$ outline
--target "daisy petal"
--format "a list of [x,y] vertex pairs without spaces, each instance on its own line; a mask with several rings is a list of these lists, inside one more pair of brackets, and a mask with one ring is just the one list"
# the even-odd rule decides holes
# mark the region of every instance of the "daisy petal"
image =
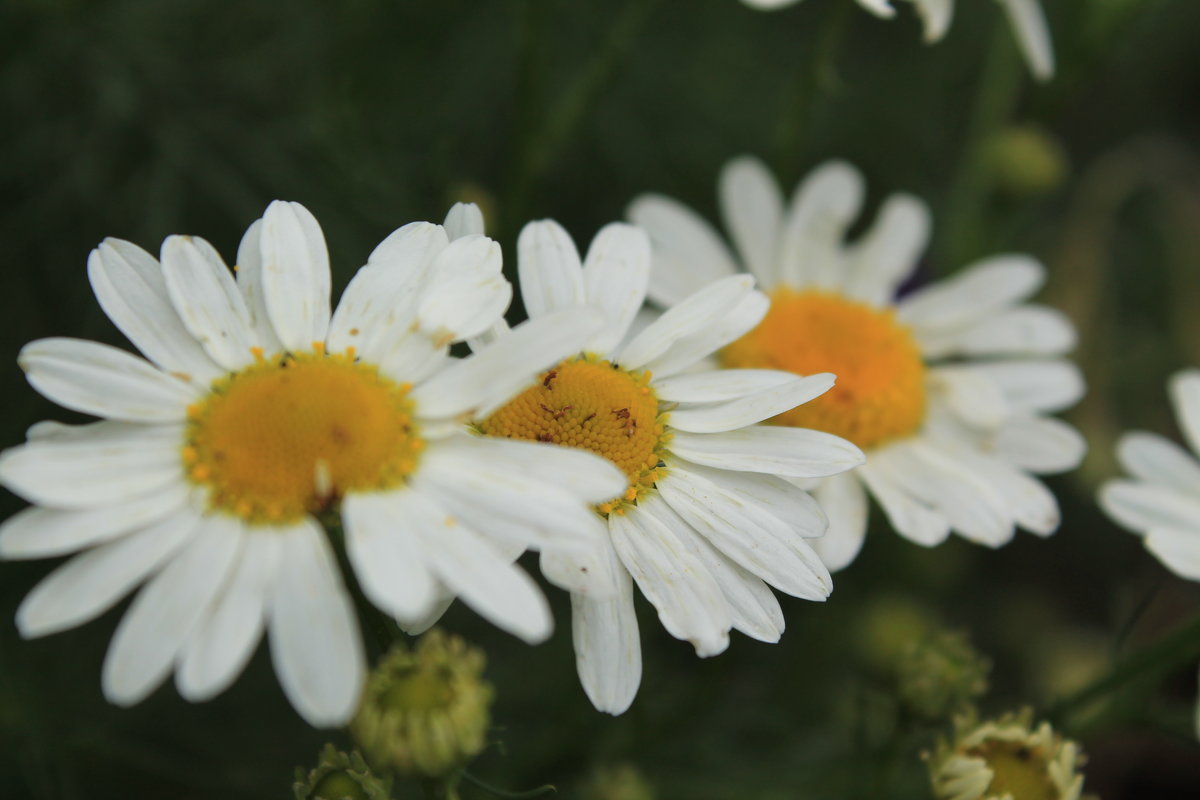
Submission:
[[1068,360],[1036,360],[1032,359],[973,364],[962,368],[981,373],[996,383],[1003,392],[1012,408],[1017,411],[1048,413],[1054,413],[1068,408],[1078,402],[1085,392],[1085,383],[1079,367]]
[[342,511],[346,532],[346,550],[358,581],[368,599],[379,608],[400,620],[409,621],[420,619],[429,612],[437,598],[435,582],[426,565],[420,539],[409,527],[408,520],[421,518],[410,511],[412,490],[403,489],[398,491],[372,494],[349,493],[343,502]]
[[656,517],[643,513],[640,506],[625,515],[610,515],[609,523],[613,546],[619,558],[645,596],[657,610],[661,624],[674,637],[691,643],[700,657],[717,655],[728,647],[728,632],[732,624],[729,607],[715,580],[701,562],[691,554],[675,532]]
[[1034,76],[1040,81],[1050,80],[1054,73],[1054,54],[1047,22],[1038,0],[999,0],[1008,16],[1019,46]]
[[184,480],[179,449],[184,433],[179,426],[146,426],[127,423],[107,422],[93,426],[91,436],[79,440],[39,439],[6,451],[0,456],[0,483],[31,502],[59,508],[86,508],[129,500]]
[[1045,269],[1038,261],[1026,255],[1005,255],[985,259],[967,267],[955,277],[929,285],[912,293],[897,304],[898,318],[913,327],[918,335],[966,326],[1011,306],[1027,298],[1039,289],[1045,279]]
[[1056,309],[1030,304],[1014,308],[991,317],[961,334],[956,351],[964,355],[1038,355],[1051,356],[1063,354],[1073,349],[1076,343],[1075,329],[1066,315]]
[[1010,419],[994,438],[993,447],[996,454],[1017,466],[1036,474],[1054,474],[1076,469],[1086,453],[1086,442],[1076,429],[1061,420],[1031,416],[1021,416]]
[[23,600],[16,614],[16,623],[22,637],[28,639],[44,636],[81,625],[101,615],[181,548],[190,538],[197,526],[197,517],[190,511],[174,514],[154,525],[76,556],[43,579]]
[[485,235],[485,226],[482,212],[476,203],[457,202],[449,210],[445,218],[443,226],[449,239],[453,240],[470,235]]
[[879,307],[889,304],[894,298],[897,288],[914,270],[921,253],[928,242],[931,226],[930,212],[924,202],[910,195],[896,194],[888,197],[878,212],[875,223],[861,238],[847,249],[848,268],[843,291],[846,296]]
[[713,282],[732,275],[738,271],[731,253],[714,229],[700,216],[677,201],[661,195],[649,194],[635,198],[627,210],[626,218],[649,233],[652,245],[654,265],[650,273],[648,295],[654,302],[668,306],[673,305]]
[[160,255],[164,277],[171,301],[184,325],[216,363],[232,372],[253,362],[252,349],[259,344],[254,335],[249,311],[230,271],[212,245],[199,237],[171,236],[164,241]]
[[927,43],[939,41],[945,34],[950,24],[954,7],[953,0],[909,0],[915,4],[924,24],[924,38]]
[[1148,483],[1159,484],[1195,496],[1200,496],[1200,464],[1194,456],[1175,443],[1159,435],[1142,432],[1132,432],[1121,437],[1117,447],[1117,455],[1121,465],[1134,476]]
[[119,349],[90,341],[62,338],[35,340],[22,348],[18,361],[31,385],[47,398],[66,408],[99,417],[137,422],[175,422],[184,420],[186,407],[198,398],[198,389],[184,381],[161,372],[145,361]]
[[638,369],[667,352],[677,341],[701,332],[723,319],[754,288],[752,276],[741,274],[721,279],[709,285],[670,308],[624,347],[616,359],[626,369]]
[[276,531],[260,530],[247,533],[237,565],[228,583],[180,654],[176,675],[176,685],[181,696],[192,702],[205,701],[223,692],[239,675],[254,652],[263,632],[267,601],[270,597],[282,550],[281,540]]
[[208,356],[180,320],[172,305],[160,265],[150,254],[130,242],[109,238],[91,253],[88,260],[88,276],[97,299],[107,315],[136,348],[152,362],[167,372],[185,375],[199,385],[206,385],[223,372]]
[[798,288],[810,286],[839,288],[846,279],[843,250],[845,234],[861,208],[864,194],[864,182],[858,170],[846,161],[828,161],[815,168],[796,189],[785,221],[779,250],[781,283]]
[[764,164],[756,158],[742,156],[725,164],[718,181],[718,198],[723,216],[744,263],[763,289],[770,290],[779,282],[780,276],[777,271],[775,247],[779,239],[783,216],[783,196],[777,184]]
[[882,507],[892,527],[903,537],[917,544],[927,547],[932,547],[944,542],[950,532],[950,524],[942,514],[901,488],[892,469],[886,464],[877,464],[873,458],[856,472]]
[[485,236],[469,235],[454,240],[436,256],[429,270],[428,279],[418,306],[419,328],[441,345],[479,335],[491,328],[503,315],[512,298],[512,287],[501,273],[502,259],[500,246]]
[[411,395],[421,417],[439,419],[458,417],[487,404],[503,403],[534,381],[538,373],[570,355],[578,354],[583,346],[603,325],[600,313],[587,307],[574,310],[565,310],[527,321],[489,347],[448,367],[414,390]]
[[[572,595],[572,633],[578,674],[585,692],[597,710],[618,716],[629,708],[638,690],[642,672],[639,632],[633,601],[632,580],[620,563],[614,563],[613,571],[619,582],[618,591],[610,598],[601,599]],[[610,545],[608,559],[616,562],[616,556]]]
[[1179,576],[1192,581],[1200,581],[1200,530],[1155,529],[1150,531],[1145,542],[1147,549],[1172,571]]
[[518,238],[518,278],[526,311],[530,317],[537,317],[549,312],[585,304],[584,283],[580,256],[570,235],[554,219],[526,223]]
[[779,370],[761,369],[723,369],[705,372],[692,372],[654,380],[654,390],[660,400],[671,402],[694,403],[707,403],[728,401],[790,383],[795,378],[795,374]]
[[328,331],[330,316],[331,279],[328,253],[324,236],[317,221],[307,209],[299,203],[275,200],[269,205],[263,216],[261,233],[262,287],[267,314],[280,342],[291,352],[310,350],[314,342],[324,342]]
[[1194,453],[1200,453],[1200,370],[1190,369],[1173,374],[1168,384],[1168,393],[1178,421],[1187,442]]
[[418,636],[426,632],[436,624],[455,601],[455,595],[439,581],[435,581],[436,591],[435,599],[428,612],[418,619],[408,622],[398,620],[399,627],[410,636]]
[[1126,480],[1111,480],[1104,484],[1098,497],[1100,504],[1107,514],[1123,526],[1139,533],[1145,533],[1153,529],[1200,530],[1200,499],[1171,488]]
[[243,295],[250,318],[254,336],[265,353],[271,354],[280,353],[286,349],[281,342],[270,320],[266,305],[264,282],[262,247],[262,219],[257,219],[248,227],[239,245],[237,255],[236,282]]
[[31,507],[19,512],[0,525],[0,557],[7,559],[29,559],[59,556],[111,540],[143,526],[153,524],[183,507],[188,498],[189,488],[181,482],[154,492],[111,506],[73,510]]
[[360,632],[351,600],[342,582],[332,550],[323,531],[316,522],[306,519],[292,527],[277,532],[281,548],[278,570],[268,604],[270,649],[281,686],[295,709],[314,727],[333,727],[346,722],[356,709],[365,678],[365,657]]
[[[750,291],[742,296],[738,304],[722,318],[695,334],[680,339],[665,353],[643,366],[659,378],[664,378],[693,367],[719,350],[747,333],[759,324],[769,309],[770,299],[760,291]],[[715,363],[708,368],[716,367]]]
[[825,535],[813,540],[812,546],[829,570],[835,572],[845,568],[854,561],[861,549],[867,529],[868,511],[866,496],[859,478],[855,474],[846,473],[823,480],[815,491],[816,499],[828,515],[829,527]]
[[612,548],[608,540],[607,532],[602,526],[594,546],[585,550],[575,549],[568,552],[546,549],[540,553],[539,564],[542,573],[551,583],[575,595],[592,598],[606,598],[614,596],[620,586],[616,573],[623,571],[618,562],[615,567],[610,558]]
[[997,429],[1006,421],[1010,412],[1007,401],[1000,387],[985,374],[967,367],[950,366],[933,368],[928,371],[926,380],[931,393],[936,393],[945,400],[946,408],[958,419],[970,427],[991,430]]
[[703,477],[736,496],[745,505],[759,508],[785,523],[798,536],[809,538],[822,537],[828,526],[828,520],[824,511],[810,493],[794,483],[772,475],[749,472],[737,472],[712,468],[689,462],[681,462],[689,473]]
[[609,460],[585,450],[565,447],[548,443],[498,438],[458,436],[438,443],[438,452],[453,452],[476,463],[486,462],[498,465],[507,465],[508,470],[568,492],[589,503],[603,503],[624,492],[627,485],[627,477]]
[[591,352],[605,354],[613,352],[624,339],[645,298],[651,259],[650,241],[643,230],[621,223],[612,223],[601,229],[591,243],[583,267],[583,278],[586,297],[589,304],[601,310],[606,320],[606,326],[586,348]]
[[240,523],[229,517],[215,516],[201,519],[187,546],[142,589],[119,624],[105,658],[102,673],[102,685],[105,697],[112,703],[122,706],[133,705],[148,696],[170,672],[175,659],[232,573],[242,546],[244,534]]
[[[832,590],[832,581],[826,568],[808,543],[794,532],[789,523],[725,490],[720,484],[672,463],[668,475],[657,484],[662,501],[693,529],[706,538],[720,552],[751,573],[792,596],[818,601],[826,599]],[[658,505],[648,499],[647,504],[653,514]]]
[[840,473],[864,463],[865,458],[861,450],[851,443],[835,435],[808,429],[759,425],[739,430],[713,434],[676,433],[668,447],[676,455],[699,464],[727,470],[758,472],[798,478],[823,477]]
[[822,373],[813,376],[793,378],[789,383],[767,389],[726,402],[701,406],[684,406],[669,413],[669,423],[673,429],[695,433],[717,433],[743,428],[768,419],[805,403],[825,393],[834,385],[835,379],[831,373]]

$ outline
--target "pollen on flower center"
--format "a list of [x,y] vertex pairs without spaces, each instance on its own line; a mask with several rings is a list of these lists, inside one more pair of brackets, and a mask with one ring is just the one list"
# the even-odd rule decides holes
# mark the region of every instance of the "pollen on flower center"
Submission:
[[328,357],[319,346],[314,352],[271,359],[258,358],[255,364],[214,383],[210,396],[189,409],[189,422],[182,457],[191,480],[208,488],[210,505],[253,522],[287,522],[334,505],[347,491],[379,489],[398,484],[413,470],[424,443],[414,425],[409,387],[390,381],[371,366],[354,362],[353,351]]
[[479,423],[480,430],[487,435],[548,442],[587,449],[612,461],[627,475],[629,486],[624,496],[598,507],[603,514],[619,509],[623,502],[634,502],[661,477],[661,453],[666,441],[665,415],[660,415],[657,397],[649,385],[650,373],[626,371],[606,360],[586,356],[567,360],[542,375],[539,381]]
[[866,449],[915,432],[925,415],[924,365],[912,333],[897,321],[891,310],[881,310],[829,293],[813,290],[799,291],[781,287],[772,292],[770,310],[758,327],[720,352],[722,365],[733,368],[768,368],[785,370],[804,375],[830,371],[837,376],[837,383],[827,394],[775,417],[773,423],[817,429],[838,435]]

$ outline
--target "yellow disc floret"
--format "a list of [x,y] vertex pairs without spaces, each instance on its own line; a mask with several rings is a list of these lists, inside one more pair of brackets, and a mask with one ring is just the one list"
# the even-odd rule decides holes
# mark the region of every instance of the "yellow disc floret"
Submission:
[[191,480],[208,488],[210,506],[255,523],[288,522],[333,507],[347,491],[383,489],[398,484],[413,471],[424,444],[414,425],[409,386],[391,382],[373,367],[354,361],[353,351],[328,357],[318,345],[313,352],[265,360],[258,352],[256,363],[215,383],[208,398],[190,408],[183,460]]
[[602,514],[620,510],[623,503],[636,501],[661,475],[662,450],[666,442],[665,415],[660,414],[657,397],[649,385],[650,373],[627,371],[608,361],[591,356],[566,360],[542,375],[539,381],[478,424],[485,435],[547,442],[589,450],[612,461],[625,473],[629,480],[629,487],[624,495],[598,507]]
[[846,438],[865,450],[910,434],[920,426],[925,414],[924,364],[912,333],[897,321],[892,310],[881,310],[829,293],[813,290],[797,292],[782,286],[771,293],[771,309],[758,327],[720,352],[722,365],[733,368],[767,368],[785,370],[804,375],[830,371],[836,375],[836,385],[824,395],[773,418],[772,423],[822,430]]

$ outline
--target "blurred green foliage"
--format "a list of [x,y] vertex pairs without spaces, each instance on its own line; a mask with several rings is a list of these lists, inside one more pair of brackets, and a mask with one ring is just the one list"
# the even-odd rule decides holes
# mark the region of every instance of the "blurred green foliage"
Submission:
[[[211,0],[5,0],[0,6],[0,238],[4,246],[0,375],[4,445],[16,444],[35,420],[70,417],[29,390],[14,362],[20,345],[39,336],[64,335],[122,343],[91,297],[83,271],[88,250],[109,234],[155,249],[167,233],[198,233],[231,256],[243,229],[276,196],[304,202],[323,223],[340,287],[382,236],[411,219],[440,219],[455,198],[481,199],[510,261],[516,232],[525,220],[552,215],[584,242],[640,191],[662,190],[715,217],[714,179],[723,161],[744,151],[766,157],[788,190],[807,169],[830,156],[851,159],[867,174],[872,203],[890,191],[912,191],[932,204],[936,232],[925,272],[945,275],[976,256],[1007,249],[1034,252],[1051,268],[1044,299],[1065,309],[1079,326],[1090,397],[1069,416],[1091,440],[1092,454],[1080,473],[1049,481],[1064,509],[1063,529],[1047,542],[1025,534],[997,553],[954,540],[932,552],[904,543],[876,519],[862,558],[840,576],[827,606],[782,598],[789,629],[776,647],[737,637],[726,654],[704,661],[660,629],[643,603],[644,682],[633,710],[616,720],[593,711],[576,682],[564,595],[552,593],[559,629],[548,644],[531,649],[455,607],[444,624],[485,648],[497,697],[493,743],[472,769],[490,783],[516,788],[556,782],[568,798],[604,764],[634,764],[660,798],[920,798],[928,795],[918,754],[930,732],[909,725],[863,653],[864,619],[889,598],[933,611],[993,658],[988,712],[1032,703],[1044,709],[1197,612],[1200,590],[1170,575],[1093,506],[1095,484],[1113,474],[1114,436],[1134,426],[1173,434],[1162,381],[1200,355],[1200,4],[1192,0],[1045,0],[1060,71],[1046,86],[1030,83],[995,3],[959,2],[948,38],[929,48],[907,3],[893,22],[879,22],[847,0],[808,0],[778,14],[757,14],[733,0],[368,0],[216,3]],[[306,727],[282,699],[264,648],[232,690],[206,705],[188,705],[168,686],[131,711],[107,706],[99,692],[100,663],[119,611],[82,628],[30,643],[0,624],[0,795],[44,799],[287,797],[293,766],[308,765],[327,737]],[[1200,774],[1189,722],[1196,691],[1194,658],[1055,719],[1092,754],[1087,788],[1108,799],[1194,797]],[[1011,193],[986,164],[992,136],[1009,125],[1032,126],[1063,148],[1062,179],[1039,194]],[[48,563],[3,564],[0,603],[6,620]],[[5,517],[22,504],[5,494]]]

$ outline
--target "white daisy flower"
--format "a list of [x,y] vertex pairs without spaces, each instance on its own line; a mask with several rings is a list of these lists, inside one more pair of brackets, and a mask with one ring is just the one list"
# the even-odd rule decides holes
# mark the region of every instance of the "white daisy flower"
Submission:
[[[1048,26],[1039,0],[997,0],[1005,10],[1016,37],[1017,43],[1031,71],[1038,80],[1048,80],[1054,74],[1054,54]],[[942,39],[951,24],[954,8],[954,0],[910,0],[922,18],[926,43],[933,43]],[[896,14],[890,0],[857,0],[858,4],[880,18],[891,18]],[[745,5],[762,10],[774,10],[794,4],[800,0],[741,0]]]
[[364,654],[353,606],[320,520],[340,511],[347,557],[367,598],[403,623],[419,624],[452,591],[495,624],[533,643],[549,635],[552,620],[537,584],[511,564],[515,551],[593,535],[592,504],[624,486],[624,477],[601,459],[552,447],[489,441],[466,433],[459,421],[501,386],[519,386],[591,338],[602,322],[598,314],[563,313],[525,325],[489,352],[460,361],[448,358],[448,344],[488,329],[511,299],[497,243],[477,234],[452,239],[469,209],[454,210],[445,227],[420,221],[400,228],[377,247],[330,314],[330,273],[325,241],[315,218],[298,203],[274,202],[248,230],[239,248],[236,280],[214,248],[202,239],[175,235],[164,241],[160,263],[132,243],[108,238],[89,256],[88,274],[102,309],[148,360],[97,342],[58,338],[31,342],[19,361],[35,389],[64,407],[103,418],[75,428],[48,422],[33,427],[27,443],[0,454],[0,483],[35,505],[0,525],[0,556],[11,559],[51,557],[84,550],[33,588],[16,613],[24,637],[45,636],[94,619],[140,583],[146,583],[119,624],[103,665],[102,686],[109,701],[129,706],[151,693],[173,670],[180,693],[193,702],[215,696],[234,680],[267,630],[276,671],[291,703],[313,725],[338,725],[353,713],[364,681]]
[[[1134,432],[1124,435],[1118,443],[1117,457],[1133,478],[1107,481],[1099,490],[1099,504],[1112,519],[1142,537],[1146,548],[1174,573],[1187,580],[1200,581],[1200,463],[1196,456],[1200,451],[1200,370],[1188,369],[1173,375],[1168,384],[1170,401],[1191,453],[1164,437],[1148,432]],[[1194,722],[1196,733],[1200,737],[1200,707],[1198,703]]]
[[[899,534],[927,547],[941,543],[952,529],[970,540],[997,548],[1011,539],[1016,525],[1043,536],[1056,530],[1060,514],[1054,496],[1028,473],[1054,473],[1074,468],[1083,456],[1084,442],[1074,428],[1044,415],[1072,406],[1084,392],[1079,369],[1060,356],[1074,345],[1074,329],[1059,311],[1022,302],[1043,283],[1044,267],[1026,255],[995,256],[968,267],[961,274],[897,298],[897,288],[911,275],[929,232],[928,210],[918,199],[900,194],[885,200],[875,225],[853,244],[844,239],[864,200],[863,178],[852,166],[838,161],[822,165],[800,184],[788,206],[766,168],[757,160],[740,157],[724,168],[719,183],[720,205],[742,261],[771,297],[771,309],[758,329],[721,350],[720,361],[726,367],[785,369],[803,375],[828,371],[837,375],[837,387],[821,398],[776,418],[775,423],[815,428],[844,436],[867,452],[867,463],[855,472],[820,482],[815,495],[830,517],[830,532],[814,544],[832,570],[847,566],[860,550],[867,523],[866,490],[873,494]],[[650,232],[655,258],[649,292],[651,299],[668,306],[696,288],[738,273],[738,261],[713,229],[694,212],[670,198],[647,194],[631,203],[629,218]]]
[[554,221],[527,224],[518,240],[520,286],[526,309],[534,321],[590,305],[601,310],[607,323],[600,332],[511,401],[494,403],[477,424],[484,434],[587,448],[620,466],[628,485],[596,507],[607,526],[590,560],[553,549],[542,551],[542,568],[548,579],[571,591],[577,668],[586,693],[598,709],[618,715],[629,707],[640,683],[641,658],[632,587],[636,583],[669,633],[693,644],[699,656],[712,656],[727,648],[731,626],[757,639],[776,642],[785,626],[779,605],[767,584],[804,599],[825,600],[832,588],[828,572],[805,538],[822,535],[827,520],[810,495],[779,477],[810,478],[837,474],[863,462],[859,448],[833,435],[797,428],[771,428],[755,424],[824,393],[834,383],[831,374],[802,378],[771,370],[684,371],[753,328],[766,312],[768,298],[753,289],[753,277],[734,274],[685,298],[633,338],[626,335],[645,297],[651,248],[644,232],[623,223],[602,228],[582,261],[570,236]]

